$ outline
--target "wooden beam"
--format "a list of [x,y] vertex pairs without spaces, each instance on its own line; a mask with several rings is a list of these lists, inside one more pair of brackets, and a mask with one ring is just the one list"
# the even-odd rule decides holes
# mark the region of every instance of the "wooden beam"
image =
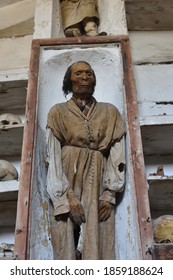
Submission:
[[145,167],[143,153],[139,120],[136,92],[134,79],[134,75],[132,65],[132,60],[131,56],[130,51],[129,41],[123,41],[122,44],[123,57],[124,77],[126,93],[127,113],[129,132],[130,141],[132,158],[132,164],[134,173],[134,180],[136,192],[137,200],[138,216],[140,236],[141,240],[142,254],[144,260],[148,259],[152,259],[153,237],[151,218],[149,205],[149,201],[147,185],[147,181],[145,171]]
[[24,132],[22,152],[21,167],[21,172],[19,190],[19,196],[17,210],[16,228],[15,233],[16,233],[15,244],[15,252],[16,258],[21,260],[28,259],[29,233],[30,235],[29,225],[30,197],[32,189],[31,180],[32,176],[33,156],[35,144],[34,138],[35,132],[36,110],[37,106],[37,86],[38,78],[39,62],[39,58],[40,46],[37,44],[33,44],[31,55],[31,59],[29,75],[28,91],[27,95],[26,108],[26,120],[24,128]]

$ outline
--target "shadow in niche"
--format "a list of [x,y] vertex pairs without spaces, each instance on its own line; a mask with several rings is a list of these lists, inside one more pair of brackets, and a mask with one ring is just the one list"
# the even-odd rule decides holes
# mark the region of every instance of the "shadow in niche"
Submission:
[[118,206],[121,202],[123,199],[124,194],[125,190],[125,187],[124,190],[121,192],[116,193],[116,206]]

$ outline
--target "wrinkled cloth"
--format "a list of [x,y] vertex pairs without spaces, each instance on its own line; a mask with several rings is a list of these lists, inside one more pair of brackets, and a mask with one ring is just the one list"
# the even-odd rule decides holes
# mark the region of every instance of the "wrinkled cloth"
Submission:
[[97,1],[95,0],[80,0],[76,1],[68,0],[65,0],[61,1],[61,13],[63,26],[64,30],[67,28],[79,23],[85,18],[89,17],[94,18],[97,20],[97,25],[99,22],[99,17],[98,12]]
[[120,192],[123,190],[125,177],[125,170],[120,171],[119,166],[121,163],[125,165],[125,160],[124,137],[125,131],[123,121],[118,109],[111,104],[105,103],[98,103],[95,99],[87,115],[82,112],[72,99],[65,103],[57,104],[51,108],[48,115],[47,128],[47,137],[48,159],[49,165],[47,179],[47,190],[52,202],[51,213],[51,224],[52,240],[54,251],[55,259],[75,259],[74,228],[73,222],[68,217],[67,221],[56,221],[54,216],[70,212],[70,207],[67,196],[68,187],[71,186],[77,198],[79,199],[83,206],[86,218],[86,223],[81,224],[79,238],[77,248],[82,254],[82,259],[114,259],[115,237],[115,225],[114,208],[108,221],[98,222],[98,204],[99,200],[104,200],[116,205],[115,196],[116,192]]

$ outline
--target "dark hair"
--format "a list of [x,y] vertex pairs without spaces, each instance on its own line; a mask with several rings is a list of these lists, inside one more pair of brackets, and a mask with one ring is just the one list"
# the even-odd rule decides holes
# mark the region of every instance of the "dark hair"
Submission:
[[85,61],[78,61],[74,63],[68,67],[66,72],[64,76],[62,89],[64,93],[65,98],[69,93],[73,92],[72,91],[72,87],[71,74],[71,69],[74,65],[79,63],[83,63],[89,66],[93,72],[95,83],[94,81],[93,88],[93,93],[95,88],[96,82],[96,77],[94,71],[89,63]]

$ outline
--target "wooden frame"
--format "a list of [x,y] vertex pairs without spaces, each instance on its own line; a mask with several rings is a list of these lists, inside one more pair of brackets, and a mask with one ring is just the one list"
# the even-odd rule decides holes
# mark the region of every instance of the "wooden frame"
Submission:
[[29,250],[30,228],[31,197],[34,157],[36,141],[35,137],[37,128],[37,100],[38,96],[37,92],[38,84],[39,62],[40,51],[42,47],[50,46],[55,47],[60,46],[64,48],[67,46],[82,45],[88,46],[89,45],[108,44],[117,43],[121,45],[122,56],[124,76],[124,80],[126,105],[127,121],[131,154],[132,168],[133,172],[132,174],[135,186],[137,206],[137,212],[139,228],[140,241],[141,259],[152,259],[151,253],[153,246],[153,242],[152,229],[149,206],[147,185],[146,178],[140,130],[138,119],[138,112],[133,72],[130,51],[129,40],[127,36],[99,36],[97,37],[83,37],[73,38],[51,39],[43,39],[33,40],[32,45],[27,96],[26,109],[26,121],[24,129],[23,147],[22,152],[21,173],[18,203],[16,226],[15,252],[17,259],[30,259]]

